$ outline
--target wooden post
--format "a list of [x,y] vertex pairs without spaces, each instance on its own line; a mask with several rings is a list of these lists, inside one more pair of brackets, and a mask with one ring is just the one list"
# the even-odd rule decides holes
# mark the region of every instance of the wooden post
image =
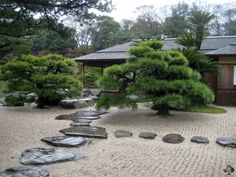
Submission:
[[85,73],[84,64],[82,61],[80,64],[80,72],[81,76],[82,88],[84,88],[85,77]]

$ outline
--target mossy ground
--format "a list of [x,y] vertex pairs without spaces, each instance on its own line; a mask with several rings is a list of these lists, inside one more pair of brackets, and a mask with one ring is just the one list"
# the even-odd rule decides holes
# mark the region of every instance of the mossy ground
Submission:
[[226,113],[227,111],[225,109],[213,106],[203,105],[205,106],[201,105],[194,105],[189,107],[188,107],[183,110],[184,111],[189,112],[193,112],[204,113],[219,114]]

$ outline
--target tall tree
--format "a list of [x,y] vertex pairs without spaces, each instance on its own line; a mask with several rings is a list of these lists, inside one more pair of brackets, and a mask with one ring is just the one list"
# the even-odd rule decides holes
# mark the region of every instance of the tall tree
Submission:
[[201,45],[204,38],[207,26],[209,23],[214,17],[211,13],[204,10],[194,9],[193,9],[189,18],[190,21],[193,26],[193,31],[195,35],[196,39],[195,40],[195,45],[198,50],[201,48]]
[[171,12],[171,16],[168,16],[165,20],[163,26],[163,30],[164,34],[168,36],[169,37],[177,37],[184,32],[187,32],[190,27],[190,25],[188,21],[189,13],[189,5],[185,3],[178,3],[177,5],[173,6],[172,5]]
[[215,18],[211,20],[211,22],[209,24],[208,30],[210,35],[215,36],[223,36],[224,34],[224,25],[223,27],[224,21],[224,17],[225,5],[220,5],[216,4],[218,5],[212,5],[212,9],[211,11],[213,15],[214,13]]
[[59,54],[66,55],[68,49],[76,48],[77,46],[77,44],[74,38],[73,30],[68,32],[71,34],[68,37],[64,38],[62,37],[57,33],[53,31],[44,30],[40,32],[38,36],[32,37],[32,53],[36,54],[37,55],[43,52],[50,53],[54,53]]
[[226,36],[227,35],[236,35],[236,8],[231,8],[226,11],[225,12],[226,21],[224,25],[225,29]]
[[98,21],[94,27],[94,31],[92,34],[92,41],[91,39],[93,49],[96,50],[104,49],[104,48],[120,43],[125,42],[130,39],[130,36],[127,36],[127,34],[123,33],[122,29],[119,23],[115,21],[112,17],[106,16],[101,16],[98,20]]
[[136,20],[133,24],[131,28],[135,38],[147,39],[148,38],[154,38],[155,36],[159,36],[162,34],[161,31],[161,24],[159,23],[159,19],[158,15],[157,10],[154,6],[148,5],[144,5],[146,6],[141,6],[136,9],[136,13],[138,13],[138,16]]

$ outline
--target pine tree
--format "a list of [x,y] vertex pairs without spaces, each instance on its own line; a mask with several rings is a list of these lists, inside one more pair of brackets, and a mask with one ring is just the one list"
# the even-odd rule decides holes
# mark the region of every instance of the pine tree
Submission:
[[147,101],[152,101],[154,109],[158,110],[158,114],[163,115],[168,115],[170,108],[182,108],[196,102],[203,104],[211,103],[214,99],[214,94],[205,84],[200,82],[201,77],[200,73],[190,68],[188,61],[181,52],[172,50],[170,51],[161,51],[162,45],[161,41],[145,41],[134,47],[129,51],[134,57],[125,63],[120,65],[116,65],[106,68],[104,76],[98,81],[99,84],[103,89],[116,90],[118,93],[103,95],[100,99],[97,104],[98,107],[106,107],[115,106],[136,108],[137,104],[140,100],[133,96],[134,94]]
[[23,55],[16,58],[1,66],[0,71],[0,80],[3,80],[5,83],[5,92],[10,93],[18,92],[22,94],[35,93],[38,97],[38,107],[42,109],[45,105],[56,104],[62,99],[66,97],[70,97],[78,95],[80,90],[80,85],[77,70],[76,63],[72,60],[63,57],[59,55],[48,55],[43,57],[39,57],[30,55]]

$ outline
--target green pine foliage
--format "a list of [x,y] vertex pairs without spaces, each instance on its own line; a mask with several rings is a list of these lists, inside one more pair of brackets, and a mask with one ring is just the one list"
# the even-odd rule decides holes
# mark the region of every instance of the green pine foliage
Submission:
[[45,105],[56,104],[62,99],[66,97],[70,97],[78,95],[80,90],[80,86],[76,64],[74,61],[59,55],[48,55],[43,57],[39,57],[30,55],[23,55],[16,58],[1,66],[0,71],[0,80],[5,81],[6,86],[4,91],[8,93],[20,92],[21,94],[33,93],[37,94],[38,98],[38,107],[43,108]]
[[91,88],[96,87],[96,81],[99,77],[100,76],[102,75],[102,71],[101,68],[95,67],[86,67],[85,70],[84,87],[87,88]]
[[218,62],[214,60],[209,58],[202,53],[196,49],[194,48],[185,48],[180,50],[180,52],[182,52],[184,56],[188,59],[189,63],[189,66],[195,70],[199,72],[203,75],[204,73],[208,73],[217,74],[219,71],[219,66]]
[[106,68],[105,71],[104,76],[98,80],[98,84],[105,90],[115,90],[119,93],[104,95],[98,102],[98,107],[106,106],[105,107],[115,106],[136,108],[137,107],[136,103],[141,100],[135,99],[129,95],[137,95],[141,98],[153,102],[153,108],[158,110],[158,114],[169,114],[169,108],[183,108],[197,102],[204,105],[214,101],[214,94],[205,84],[200,81],[201,77],[200,73],[190,67],[187,59],[180,51],[162,51],[160,50],[162,46],[160,41],[144,41],[137,46],[130,49],[131,54],[137,58],[129,60],[125,63],[120,65],[116,65]]

